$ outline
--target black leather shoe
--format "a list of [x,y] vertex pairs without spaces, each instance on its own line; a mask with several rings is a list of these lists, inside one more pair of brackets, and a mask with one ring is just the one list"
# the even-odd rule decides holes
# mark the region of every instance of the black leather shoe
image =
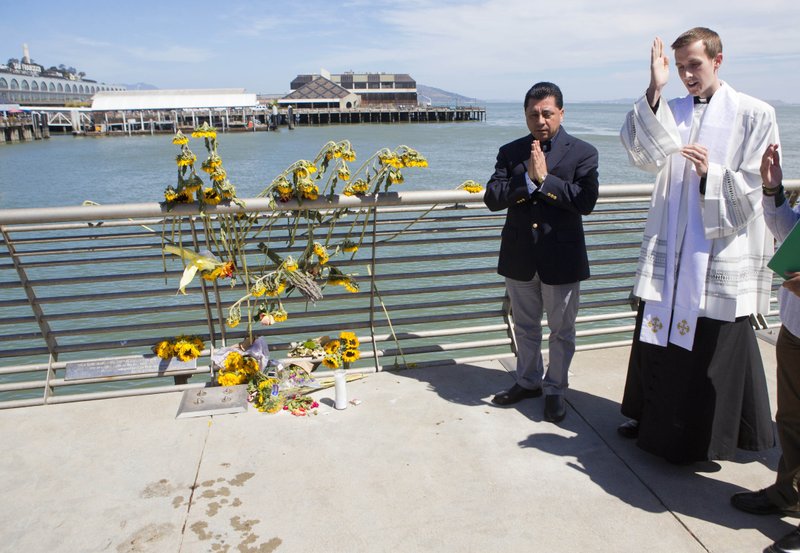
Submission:
[[763,553],[800,553],[800,528],[798,528],[781,538],[770,546],[765,549]]
[[557,423],[564,419],[566,415],[565,401],[562,395],[548,395],[545,397],[544,418],[545,421]]
[[762,515],[775,515],[800,517],[800,512],[795,508],[783,508],[773,503],[767,495],[765,490],[761,490],[756,492],[742,492],[735,494],[731,497],[731,504],[739,510],[753,514]]
[[538,397],[542,395],[542,388],[528,389],[522,387],[515,383],[509,390],[501,392],[495,395],[492,401],[495,404],[504,406],[514,404],[524,399]]
[[639,429],[639,424],[637,420],[632,419],[625,422],[618,426],[617,431],[622,437],[629,439],[634,439],[638,437]]

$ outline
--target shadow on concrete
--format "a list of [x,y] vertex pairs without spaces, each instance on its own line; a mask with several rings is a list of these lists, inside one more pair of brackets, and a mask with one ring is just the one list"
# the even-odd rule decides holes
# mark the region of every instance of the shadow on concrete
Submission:
[[[494,394],[514,384],[514,376],[497,363],[496,368],[469,364],[390,371],[398,377],[412,378],[425,383],[444,400],[464,405],[516,410],[531,420],[533,433],[518,444],[521,448],[533,448],[561,458],[570,459],[565,465],[585,474],[606,493],[636,508],[651,512],[671,512],[680,518],[689,517],[732,529],[752,528],[774,541],[792,530],[795,524],[775,517],[763,517],[740,512],[730,505],[730,496],[740,491],[766,486],[772,482],[745,482],[738,484],[725,481],[726,476],[731,477],[720,463],[711,462],[675,465],[638,449],[633,440],[626,440],[616,434],[616,428],[624,419],[617,401],[573,388],[567,391],[568,415],[558,426],[562,433],[551,432],[553,425],[543,421],[543,398],[528,399],[510,407],[497,407],[489,401]],[[762,463],[774,472],[781,449],[777,448],[760,452],[740,451],[733,464]]]

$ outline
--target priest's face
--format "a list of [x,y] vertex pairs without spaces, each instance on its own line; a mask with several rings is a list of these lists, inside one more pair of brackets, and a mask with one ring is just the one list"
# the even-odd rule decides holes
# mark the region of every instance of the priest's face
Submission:
[[526,121],[528,129],[537,140],[542,141],[550,140],[557,132],[561,124],[564,114],[563,108],[558,108],[554,96],[548,96],[540,100],[530,100],[525,110]]
[[710,58],[701,39],[688,45],[675,50],[675,61],[679,76],[690,94],[704,98],[709,98],[720,86],[718,75],[718,68],[722,61],[722,53],[717,54],[714,58]]

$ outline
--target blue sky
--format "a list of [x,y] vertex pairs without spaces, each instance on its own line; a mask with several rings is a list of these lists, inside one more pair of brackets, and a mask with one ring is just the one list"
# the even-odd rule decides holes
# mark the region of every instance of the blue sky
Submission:
[[[409,73],[417,82],[482,100],[520,100],[529,86],[542,79],[561,85],[567,101],[611,100],[639,96],[648,85],[650,44],[656,34],[669,43],[681,32],[698,24],[719,31],[725,48],[721,76],[735,88],[764,99],[800,103],[800,3],[796,0],[673,0],[666,2],[631,0],[478,0],[470,1],[426,0],[386,1],[382,0],[228,1],[154,2],[4,0],[0,28],[0,59],[21,58],[23,42],[28,44],[32,59],[46,67],[62,64],[84,71],[89,78],[108,83],[148,83],[161,88],[244,88],[254,93],[285,94],[296,74],[344,71]],[[673,69],[667,95],[684,94]]]

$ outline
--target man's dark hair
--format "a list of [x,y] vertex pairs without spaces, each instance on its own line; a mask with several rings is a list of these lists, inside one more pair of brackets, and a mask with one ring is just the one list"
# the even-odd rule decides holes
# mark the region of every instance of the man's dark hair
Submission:
[[533,85],[526,94],[524,102],[524,108],[526,109],[530,100],[539,101],[550,96],[554,97],[555,103],[559,109],[563,109],[563,96],[559,87],[553,83],[547,82],[540,82]]

